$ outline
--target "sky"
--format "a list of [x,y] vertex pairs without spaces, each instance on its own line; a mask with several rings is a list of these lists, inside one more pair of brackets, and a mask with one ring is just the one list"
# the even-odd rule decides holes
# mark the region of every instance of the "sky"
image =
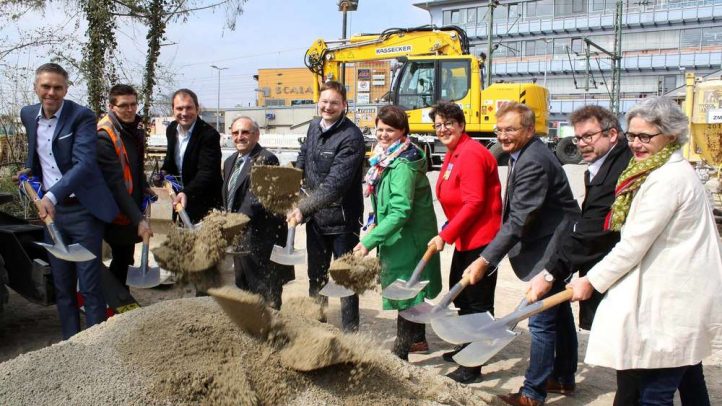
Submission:
[[[224,28],[225,16],[223,11],[201,11],[184,22],[177,22],[169,26],[160,59],[174,74],[175,87],[188,87],[196,92],[203,107],[213,109],[217,107],[218,72],[209,65],[228,68],[220,72],[220,107],[226,107],[255,105],[257,83],[252,77],[261,68],[303,67],[304,53],[316,38],[337,39],[341,37],[342,13],[338,11],[337,0],[249,0],[244,7],[244,13],[238,17],[235,32]],[[360,0],[358,11],[348,13],[348,34],[379,32],[392,27],[413,27],[430,23],[428,12],[412,5],[421,0]],[[130,66],[142,66],[145,56],[145,27],[121,23],[118,41],[125,63]],[[42,19],[45,23],[55,22],[71,26],[72,10],[48,9]],[[12,56],[22,61],[29,67],[38,65],[44,61],[43,52],[32,51]],[[15,24],[35,24],[39,19],[31,17]],[[13,32],[13,27],[6,26],[3,31],[6,35]],[[67,97],[73,98],[72,88]]]

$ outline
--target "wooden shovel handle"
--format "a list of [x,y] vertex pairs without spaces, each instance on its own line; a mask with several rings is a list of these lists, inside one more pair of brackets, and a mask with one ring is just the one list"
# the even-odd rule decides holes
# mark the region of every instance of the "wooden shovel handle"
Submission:
[[428,246],[428,247],[422,258],[423,262],[428,263],[432,256],[437,252],[438,252],[437,248],[435,244],[432,244]]
[[298,222],[296,221],[295,217],[292,217],[288,222],[288,226],[289,228],[293,228],[297,226]]
[[[40,199],[36,192],[28,182],[24,180],[23,186],[26,193],[30,198],[32,200],[38,211],[40,211],[42,206],[41,207]],[[54,222],[53,217],[48,214],[43,220],[45,224],[50,224]]]
[[542,306],[540,312],[570,300],[573,295],[573,289],[571,288],[567,288],[563,291],[548,297],[542,300]]
[[[170,182],[166,181],[164,183],[164,187],[167,191],[169,194],[171,201],[175,200],[176,196],[176,194]],[[173,206],[175,211],[177,212],[181,212],[185,209],[181,203],[179,202]]]

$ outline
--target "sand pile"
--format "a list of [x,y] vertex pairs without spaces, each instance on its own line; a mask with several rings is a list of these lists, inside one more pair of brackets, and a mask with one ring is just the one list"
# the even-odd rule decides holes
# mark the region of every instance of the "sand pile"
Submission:
[[[327,330],[339,340],[351,345],[355,356],[362,361],[356,364],[337,365],[308,373],[295,372],[284,367],[281,355],[273,345],[243,334],[209,297],[168,301],[113,317],[107,322],[82,332],[68,341],[17,357],[0,365],[0,404],[21,404],[44,405],[71,404],[216,405],[290,405],[347,404],[400,405],[434,404],[475,405],[491,400],[488,395],[461,386],[448,379],[396,359],[386,350],[378,350],[359,336],[345,336],[329,326]],[[314,325],[309,321],[284,310],[281,315],[284,322]]]
[[374,289],[378,284],[378,278],[381,268],[378,258],[374,256],[357,257],[352,253],[348,253],[334,261],[329,268],[329,272],[334,281],[340,285],[357,293],[361,294],[370,289]]
[[303,171],[292,167],[279,166],[254,165],[251,170],[251,186],[254,193],[257,197],[262,205],[270,212],[280,215],[285,215],[293,206],[298,201]]

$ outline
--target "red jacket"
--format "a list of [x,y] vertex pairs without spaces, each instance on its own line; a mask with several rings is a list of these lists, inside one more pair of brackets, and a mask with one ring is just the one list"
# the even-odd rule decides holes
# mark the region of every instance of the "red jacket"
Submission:
[[490,151],[464,133],[461,137],[454,151],[447,151],[436,185],[436,194],[448,220],[446,227],[439,234],[446,243],[454,243],[457,251],[465,251],[478,248],[488,244],[495,236],[501,225],[501,190],[496,161]]

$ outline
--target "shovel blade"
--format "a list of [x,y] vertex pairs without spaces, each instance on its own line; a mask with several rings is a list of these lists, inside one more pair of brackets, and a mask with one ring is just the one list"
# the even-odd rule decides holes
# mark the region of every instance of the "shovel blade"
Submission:
[[61,249],[54,245],[40,242],[35,243],[47,249],[51,254],[60,259],[73,262],[83,262],[95,259],[97,257],[78,243],[67,245],[67,251]]
[[462,344],[476,341],[483,337],[478,331],[486,329],[494,320],[493,316],[488,312],[449,317],[439,317],[432,320],[431,323],[433,329],[437,336],[447,342],[454,344]]
[[412,285],[408,286],[406,281],[399,279],[397,280],[382,290],[382,296],[388,299],[395,300],[404,300],[411,299],[417,296],[419,292],[425,288],[429,281],[420,281]]
[[495,337],[491,337],[480,341],[476,341],[471,343],[453,357],[454,361],[463,366],[470,367],[475,367],[480,366],[486,363],[495,355],[510,343],[518,334],[508,330],[498,331]]
[[351,296],[355,294],[355,292],[349,289],[338,284],[331,279],[329,279],[325,286],[319,291],[319,294],[329,297],[346,297]]
[[293,249],[289,254],[285,247],[274,245],[271,255],[270,260],[278,264],[285,265],[303,265],[306,261],[306,249],[297,250]]
[[234,286],[223,286],[219,288],[208,288],[207,293],[213,297],[220,306],[226,315],[239,327],[246,332],[256,337],[265,338],[273,326],[274,317],[264,302],[261,296],[240,290]]
[[160,269],[159,267],[152,267],[148,266],[145,270],[140,267],[135,267],[129,266],[126,281],[126,285],[138,288],[151,288],[161,284]]
[[408,320],[416,323],[429,324],[434,318],[441,317],[451,317],[457,314],[456,310],[446,307],[446,308],[438,306],[427,300],[405,310],[398,312],[400,316]]

